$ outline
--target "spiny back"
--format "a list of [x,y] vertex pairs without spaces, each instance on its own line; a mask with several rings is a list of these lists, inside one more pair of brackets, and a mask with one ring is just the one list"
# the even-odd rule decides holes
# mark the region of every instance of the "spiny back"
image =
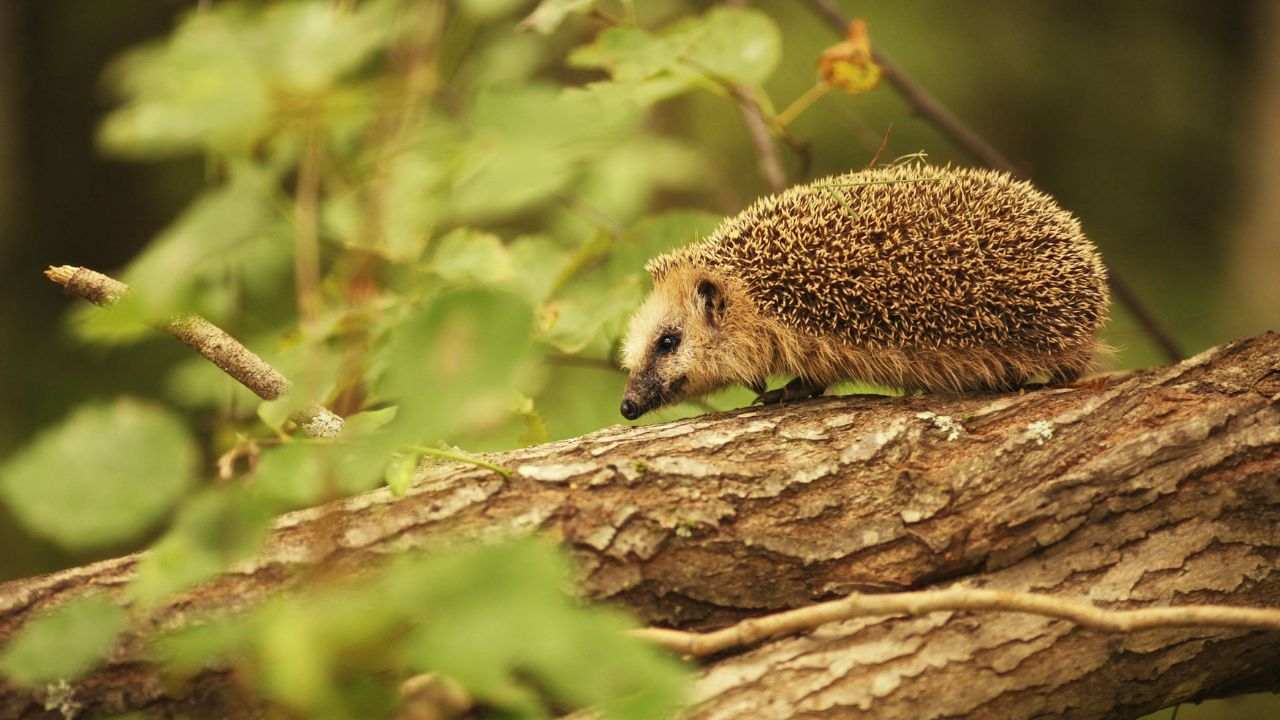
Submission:
[[995,171],[912,165],[869,170],[827,178],[758,200],[737,216],[727,219],[705,240],[652,260],[647,267],[657,281],[673,268],[687,264],[717,270],[744,281],[752,298],[767,312],[793,328],[818,336],[837,336],[861,346],[935,349],[980,347],[1053,351],[1090,342],[1094,331],[1105,319],[1108,300],[1104,268],[1098,254],[1071,215],[1029,184]]

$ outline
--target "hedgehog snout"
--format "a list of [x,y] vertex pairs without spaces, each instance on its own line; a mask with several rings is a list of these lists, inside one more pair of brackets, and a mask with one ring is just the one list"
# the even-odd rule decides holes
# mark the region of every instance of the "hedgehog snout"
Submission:
[[620,407],[620,412],[625,419],[634,420],[640,417],[641,413],[640,409],[632,400],[624,398]]
[[632,373],[628,381],[620,408],[621,415],[628,420],[635,420],[649,411],[666,404],[679,396],[688,379],[682,376],[665,385],[653,372]]
[[620,407],[620,412],[625,419],[633,421],[660,404],[660,393],[657,387],[633,375],[629,380]]

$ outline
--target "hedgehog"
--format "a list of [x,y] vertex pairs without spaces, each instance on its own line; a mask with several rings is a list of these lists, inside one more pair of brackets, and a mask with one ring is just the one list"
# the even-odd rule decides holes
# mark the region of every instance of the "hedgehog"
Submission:
[[[1099,346],[1094,333],[1107,318],[1109,298],[1103,261],[1072,215],[1027,182],[996,171],[915,164],[872,169],[825,178],[759,199],[739,214],[722,222],[707,238],[648,261],[654,288],[630,320],[622,348],[622,363],[629,376],[620,412],[631,421],[658,407],[738,383],[753,389],[763,404],[814,397],[836,382],[853,379],[914,392],[957,393],[1010,390],[1035,382],[1065,385],[1090,369]],[[766,392],[767,378],[777,375],[794,377],[785,387]]]

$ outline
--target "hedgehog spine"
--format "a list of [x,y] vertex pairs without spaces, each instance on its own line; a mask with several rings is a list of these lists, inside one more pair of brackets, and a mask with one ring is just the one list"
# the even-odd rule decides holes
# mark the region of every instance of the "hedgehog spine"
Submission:
[[[1093,334],[1107,317],[1106,269],[1074,217],[1029,184],[995,171],[914,165],[871,170],[827,178],[761,199],[722,223],[708,238],[649,261],[655,289],[632,320],[624,346],[624,364],[631,372],[627,395],[633,409],[642,411],[734,382],[759,387],[769,374],[789,373],[818,388],[848,378],[911,389],[955,392],[1016,387],[1041,374],[1055,381],[1069,381],[1088,369],[1098,346]],[[659,349],[657,340],[677,336],[675,348]]]

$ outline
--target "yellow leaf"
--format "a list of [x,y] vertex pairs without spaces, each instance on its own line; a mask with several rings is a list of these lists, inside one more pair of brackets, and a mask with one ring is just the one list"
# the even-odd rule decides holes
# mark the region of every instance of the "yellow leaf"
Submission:
[[849,23],[847,39],[826,49],[819,58],[818,65],[819,74],[822,82],[829,86],[853,94],[859,94],[871,90],[878,84],[882,71],[872,57],[870,42],[866,22],[858,18]]

